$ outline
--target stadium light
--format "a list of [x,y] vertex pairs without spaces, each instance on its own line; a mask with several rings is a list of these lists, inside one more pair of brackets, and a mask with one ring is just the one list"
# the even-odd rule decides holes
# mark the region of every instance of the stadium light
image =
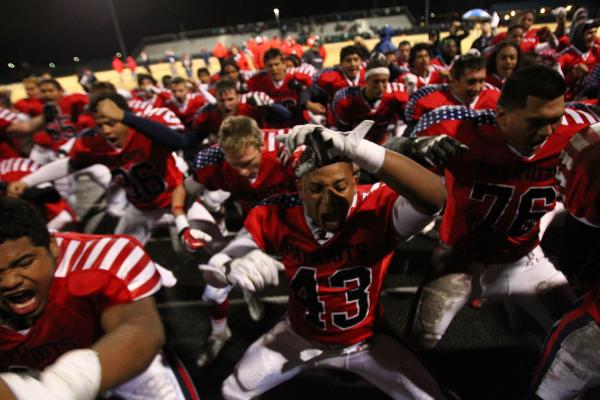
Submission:
[[567,5],[566,10],[568,11],[572,11],[570,10],[574,7],[571,5]]
[[75,56],[74,58],[73,56],[73,61],[75,62],[79,62],[80,61],[79,57]]
[[279,17],[280,13],[280,11],[278,8],[274,8],[273,11],[275,17],[278,30],[280,35],[282,35],[280,21]]
[[127,57],[127,49],[124,42],[121,31],[116,12],[114,8],[113,1],[114,0],[107,0],[111,15],[111,17],[114,27],[117,38],[121,52]]
[[509,13],[508,15],[507,13],[504,17],[504,20],[507,21],[510,19]]
[[120,58],[121,56],[122,58],[122,53],[118,52],[114,54],[116,55],[116,56]]
[[541,8],[540,10],[540,14],[544,14],[546,12],[545,8]]
[[16,66],[12,63],[8,63],[8,67],[12,69],[16,68],[14,67]]
[[510,13],[510,16],[513,17],[516,15],[515,9],[514,11],[513,9]]
[[276,19],[280,18],[279,17],[279,14],[280,12],[278,8],[274,8],[273,11],[274,14]]
[[49,64],[50,69],[51,68],[55,68],[57,66],[52,62],[50,63]]

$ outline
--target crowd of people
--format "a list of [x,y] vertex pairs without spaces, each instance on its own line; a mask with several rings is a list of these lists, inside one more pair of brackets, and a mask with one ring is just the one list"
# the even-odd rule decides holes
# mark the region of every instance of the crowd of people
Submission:
[[[585,9],[577,9],[568,25],[566,9],[556,9],[557,29],[533,28],[535,12],[521,12],[506,32],[497,33],[497,17],[481,23],[482,35],[464,55],[460,41],[468,34],[458,21],[444,38],[432,31],[428,42],[393,41],[386,35],[372,51],[360,42],[341,48],[338,65],[324,69],[327,52],[315,36],[306,51],[293,42],[254,41],[247,53],[234,46],[219,53],[220,71],[215,74],[201,67],[193,78],[188,55],[185,78],[174,73],[157,79],[150,68],[136,75],[137,87],[129,92],[108,82],[86,79],[85,93],[67,93],[53,77],[31,77],[22,81],[28,96],[0,109],[0,220],[0,398],[7,399],[194,399],[199,396],[176,355],[164,347],[165,335],[153,296],[158,290],[178,284],[171,265],[158,265],[143,248],[159,226],[171,225],[179,251],[198,253],[205,286],[201,299],[210,303],[210,332],[196,364],[208,368],[232,334],[228,324],[229,294],[234,286],[242,289],[253,320],[263,317],[260,290],[278,284],[282,270],[289,295],[286,316],[250,346],[221,387],[225,399],[251,399],[309,368],[332,368],[353,371],[394,399],[453,399],[458,397],[440,384],[415,352],[435,347],[463,306],[480,307],[486,300],[509,299],[531,315],[548,335],[527,398],[568,399],[589,395],[600,386],[600,355],[595,345],[600,338],[600,105],[600,43],[598,25]],[[381,329],[380,293],[397,245],[433,226],[440,238],[404,326],[405,341],[399,342]],[[102,231],[82,231],[75,193],[79,175],[86,173],[107,196]],[[546,254],[540,247],[540,236],[559,210],[567,210],[559,247]]]

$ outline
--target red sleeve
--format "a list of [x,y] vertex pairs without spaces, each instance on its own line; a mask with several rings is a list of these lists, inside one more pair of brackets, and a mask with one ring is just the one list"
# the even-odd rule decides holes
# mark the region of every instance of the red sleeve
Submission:
[[265,231],[269,226],[273,226],[272,222],[272,218],[269,218],[269,211],[274,206],[256,206],[248,214],[244,222],[245,227],[251,235],[254,241],[256,242],[260,249],[268,253],[273,253],[274,251],[271,246],[267,246],[268,241],[265,237]]
[[305,73],[301,72],[294,72],[292,76],[294,78],[301,82],[303,85],[308,86],[312,86],[313,82],[313,80],[311,76]]
[[587,151],[584,150],[573,166],[572,172],[567,182],[565,190],[564,204],[568,211],[575,217],[590,225],[600,228],[600,187],[597,182],[600,182],[600,143],[597,143]]

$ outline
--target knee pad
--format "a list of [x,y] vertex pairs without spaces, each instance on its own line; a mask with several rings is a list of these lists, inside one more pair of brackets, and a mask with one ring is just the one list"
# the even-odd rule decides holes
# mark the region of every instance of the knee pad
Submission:
[[471,278],[469,275],[456,273],[447,275],[437,279],[423,287],[418,303],[413,327],[413,331],[418,341],[423,348],[433,348],[442,337],[457,311],[456,308],[467,301],[470,295],[471,289]]

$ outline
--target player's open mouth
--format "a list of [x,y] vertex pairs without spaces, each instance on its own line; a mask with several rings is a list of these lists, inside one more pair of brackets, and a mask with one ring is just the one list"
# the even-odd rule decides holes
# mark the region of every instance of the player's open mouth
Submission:
[[37,310],[39,306],[39,300],[34,291],[26,289],[24,290],[20,290],[3,296],[4,301],[8,306],[15,314],[22,315],[26,315],[31,313]]
[[339,228],[340,226],[340,221],[339,217],[337,213],[327,213],[329,214],[324,214],[321,216],[321,220],[324,228],[328,229],[329,230],[335,230]]

